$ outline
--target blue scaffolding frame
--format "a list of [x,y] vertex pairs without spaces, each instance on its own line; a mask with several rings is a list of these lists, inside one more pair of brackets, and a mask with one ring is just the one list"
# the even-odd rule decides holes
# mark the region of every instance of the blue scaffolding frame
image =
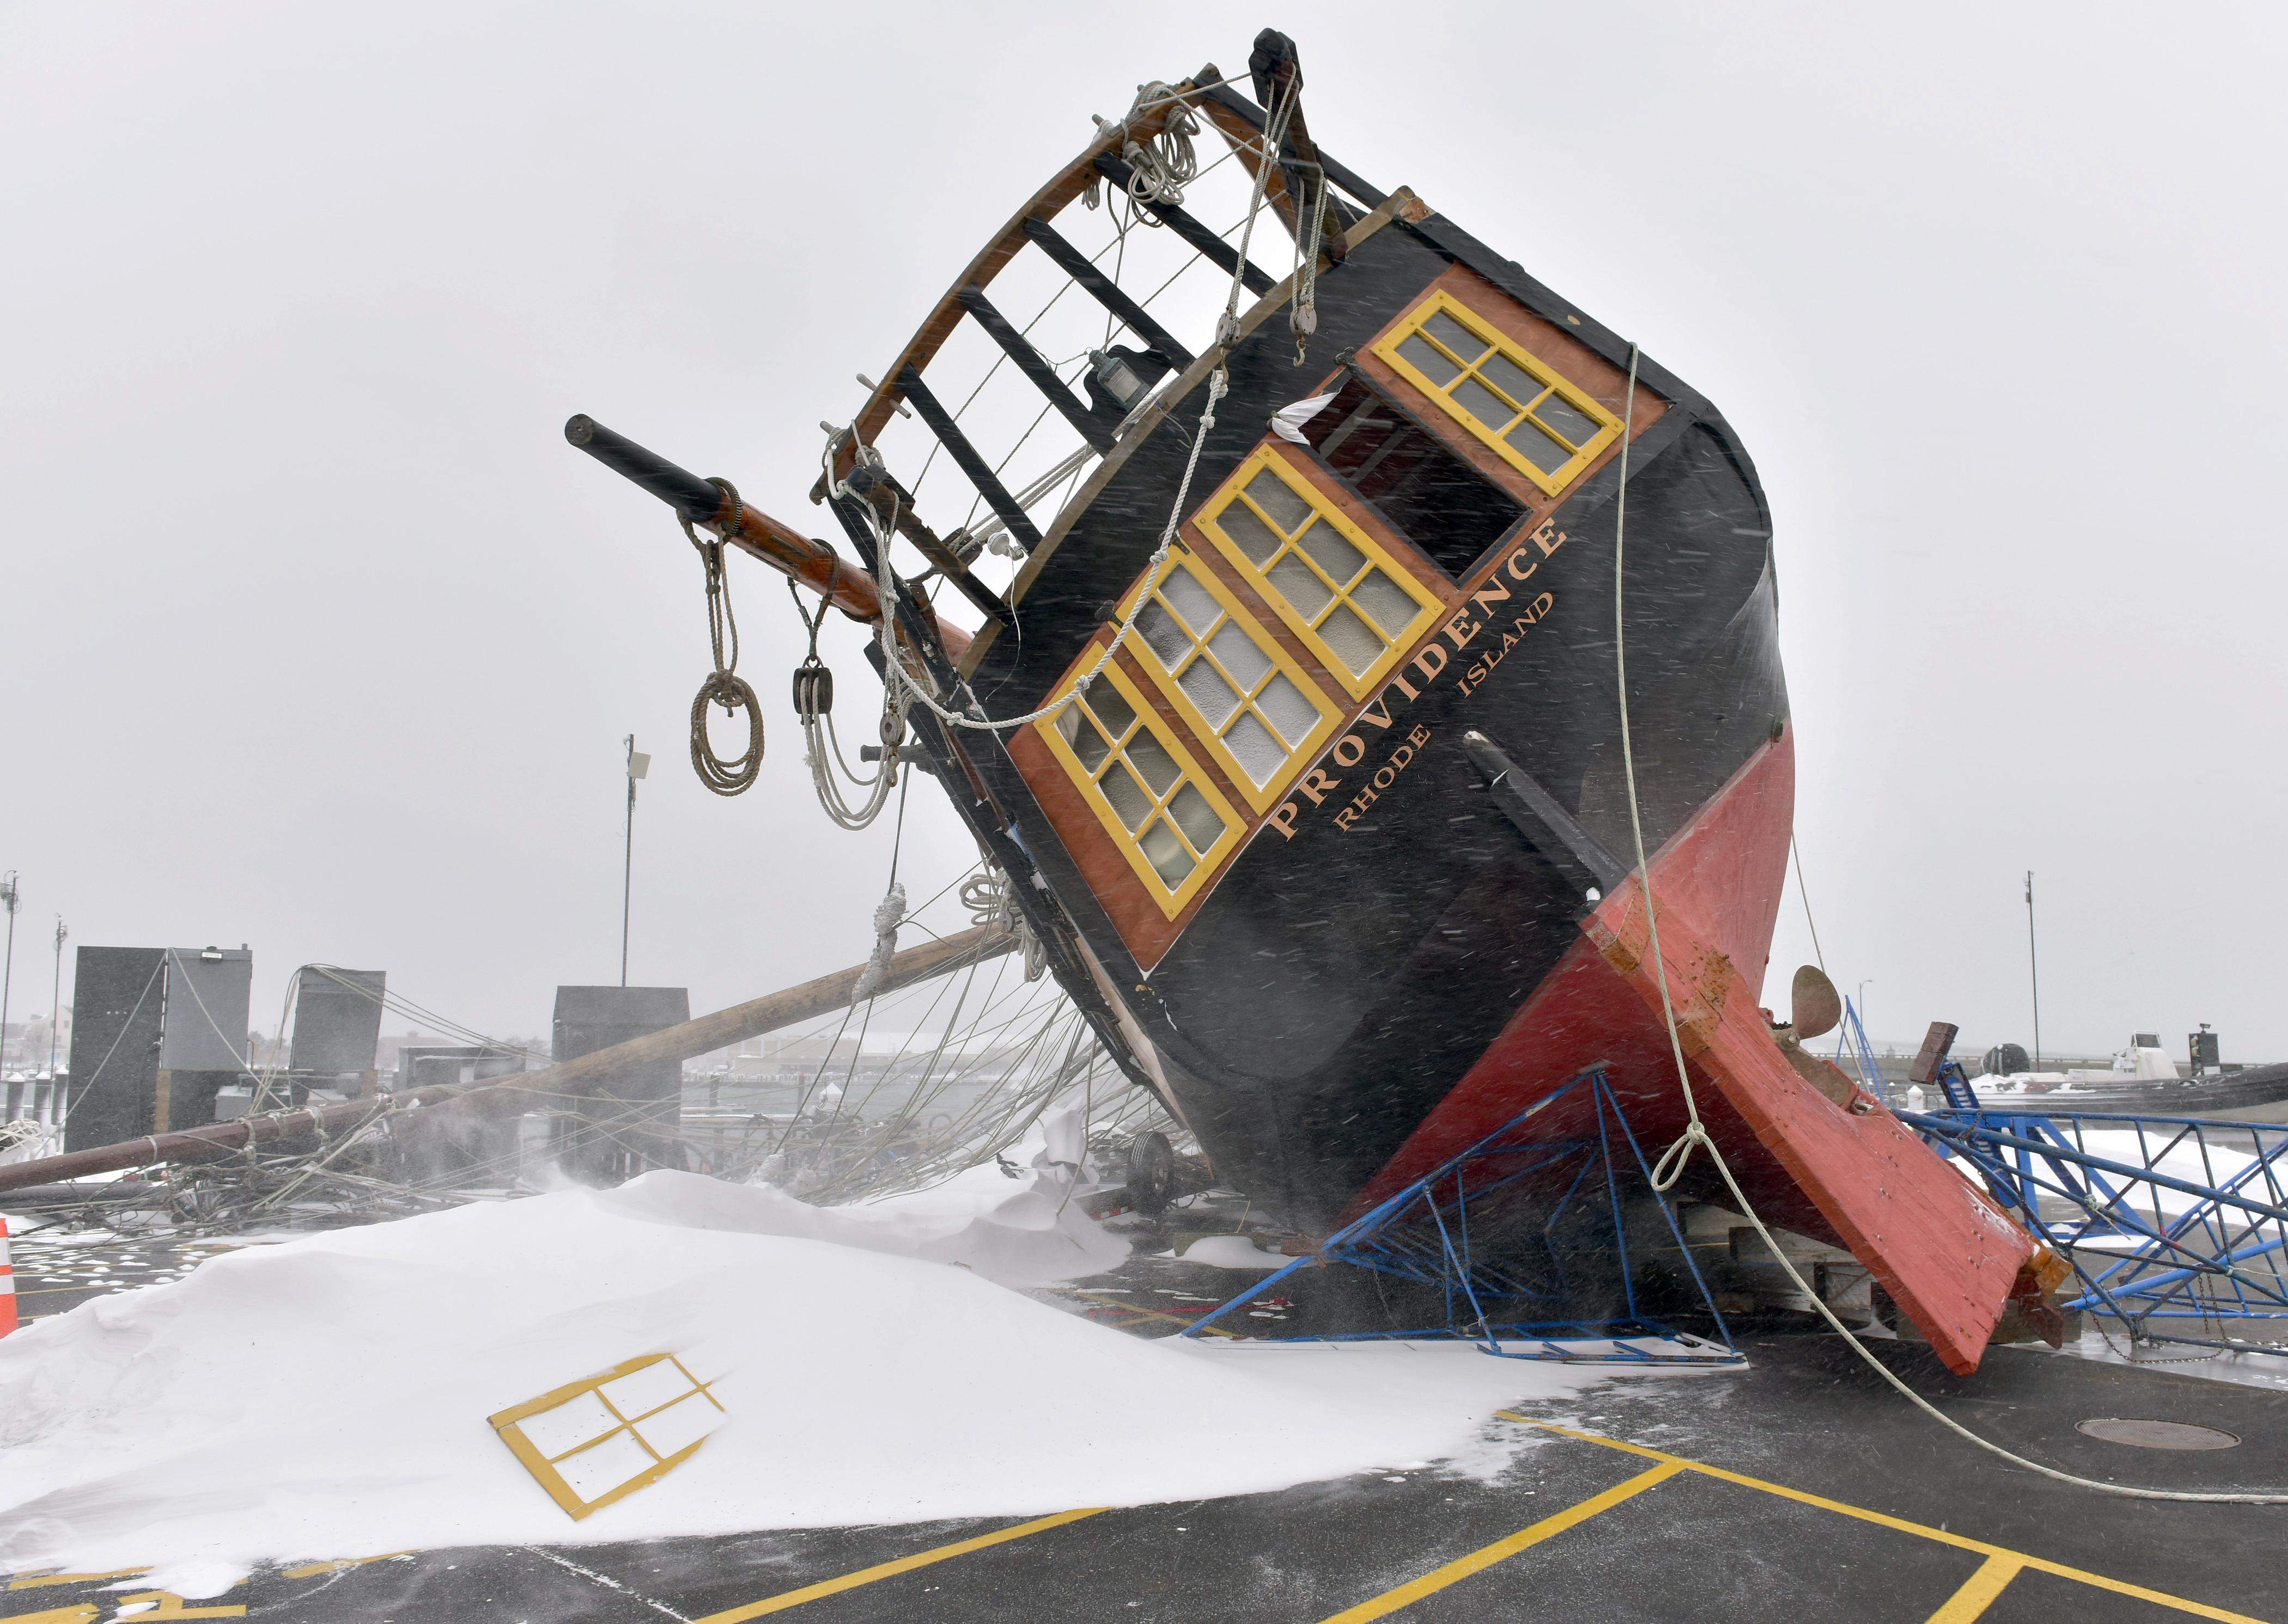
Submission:
[[[2136,1339],[2288,1356],[2288,1346],[2183,1334],[2183,1321],[2222,1327],[2236,1322],[2288,1322],[2288,1126],[2115,1113],[2000,1111],[1979,1106],[1958,1067],[1950,1062],[1939,1080],[1950,1105],[1938,1112],[1899,1114],[1942,1154],[1960,1157],[1981,1174],[1990,1192],[2075,1270],[2080,1291],[2062,1307],[2118,1318]],[[2134,1135],[2134,1161],[2119,1139]],[[2093,1134],[2115,1136],[2092,1149]]]
[[[1744,1362],[1712,1298],[1668,1201],[1653,1190],[1649,1165],[1601,1068],[1591,1068],[1325,1239],[1320,1246],[1199,1319],[1183,1334],[1197,1337],[1302,1270],[1342,1264],[1442,1289],[1443,1323],[1419,1328],[1267,1339],[1296,1341],[1469,1340],[1491,1355],[1553,1362],[1629,1365],[1737,1365]],[[1578,1200],[1585,1213],[1593,1201],[1610,1214],[1625,1314],[1603,1321],[1494,1321],[1485,1304],[1563,1295],[1563,1261],[1549,1237]],[[1685,1333],[1640,1312],[1635,1271],[1630,1267],[1617,1152],[1623,1145],[1657,1206],[1722,1341]],[[1553,1286],[1528,1274],[1519,1258],[1491,1255],[1472,1234],[1472,1209],[1535,1174],[1561,1179],[1571,1176],[1543,1220],[1537,1238],[1557,1279]],[[1511,1141],[1528,1120],[1580,1087],[1591,1095],[1597,1127],[1594,1138]],[[1601,1199],[1593,1180],[1602,1172]]]
[[1887,1105],[1895,1103],[1891,1089],[1874,1055],[1858,1011],[1847,995],[1843,1000],[1843,1015],[1838,1024],[1838,1040],[1834,1062],[1839,1068],[1847,1056],[1854,1061],[1863,1088]]

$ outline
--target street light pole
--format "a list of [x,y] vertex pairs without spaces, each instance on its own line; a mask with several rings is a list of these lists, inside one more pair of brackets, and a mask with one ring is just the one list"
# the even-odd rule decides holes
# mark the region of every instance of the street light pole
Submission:
[[634,736],[625,736],[627,792],[625,820],[625,848],[624,864],[623,945],[621,986],[628,985],[629,940],[632,903],[632,821],[636,802],[638,781],[647,776],[649,755],[634,750]]
[[60,913],[57,919],[54,941],[55,959],[54,978],[52,985],[51,1038],[51,1053],[48,1074],[52,1095],[57,1087],[57,1062],[60,1027],[60,991],[61,954],[68,934]]
[[0,902],[4,904],[7,917],[5,961],[4,968],[0,968],[0,1073],[4,1073],[4,1055],[9,1001],[12,988],[12,951],[13,928],[19,904],[18,871],[9,871],[0,880]]
[[2033,1068],[2037,1071],[2040,1071],[2041,1057],[2038,1005],[2038,977],[2033,881],[2033,872],[2027,871],[2025,876],[2025,899],[2029,919],[2030,978],[2031,991],[2034,1042]]
[[[1866,1036],[1866,1019],[1867,1014],[1864,998],[1864,987],[1871,983],[1872,977],[1858,983],[1858,992],[1857,1013],[1863,1036]],[[1869,1044],[1871,1049],[1871,1039]]]

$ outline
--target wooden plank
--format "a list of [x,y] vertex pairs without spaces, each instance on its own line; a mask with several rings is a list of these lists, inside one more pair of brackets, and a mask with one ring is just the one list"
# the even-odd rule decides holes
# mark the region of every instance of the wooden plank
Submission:
[[[1141,206],[1203,256],[1219,267],[1227,277],[1239,273],[1244,288],[1251,296],[1259,297],[1275,286],[1273,278],[1251,262],[1243,267],[1237,250],[1179,205],[1148,200]],[[1099,158],[1095,165],[1101,175],[1125,191],[1133,171],[1124,161],[1108,154]]]
[[997,514],[1016,541],[1029,553],[1040,545],[1041,536],[1023,509],[913,369],[909,366],[897,378],[898,389],[938,438],[947,452]]
[[995,307],[981,289],[964,288],[958,296],[965,308],[989,335],[1018,369],[1094,450],[1101,453],[1114,444],[1116,435],[1089,405],[1073,394],[1032,343]]
[[1071,278],[1178,372],[1188,367],[1196,358],[1147,311],[1045,220],[1028,220],[1025,227],[1031,240]]

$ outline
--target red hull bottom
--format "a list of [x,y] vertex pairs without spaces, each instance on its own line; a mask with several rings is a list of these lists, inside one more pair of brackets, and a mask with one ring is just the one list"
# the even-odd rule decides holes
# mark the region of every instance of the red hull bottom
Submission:
[[[1958,1374],[1974,1371],[2006,1302],[2038,1249],[2033,1238],[1868,1095],[1841,1106],[1811,1086],[1777,1046],[1742,965],[1760,981],[1784,876],[1793,795],[1792,741],[1785,733],[1763,748],[1648,864],[1668,991],[1701,1122],[1764,1221],[1851,1251]],[[1642,886],[1633,879],[1582,922],[1584,933],[1489,1049],[1358,1198],[1362,1212],[1496,1129],[1585,1070],[1601,1067],[1648,1153],[1682,1134],[1689,1119],[1662,1007]],[[1594,1132],[1578,1090],[1543,1113],[1549,1139]],[[1735,1205],[1703,1150],[1678,1188],[1720,1205]]]

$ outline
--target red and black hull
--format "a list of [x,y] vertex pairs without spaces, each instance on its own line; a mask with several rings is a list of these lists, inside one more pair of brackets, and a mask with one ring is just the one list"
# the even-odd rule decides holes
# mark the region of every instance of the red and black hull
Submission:
[[[1030,552],[997,616],[939,673],[1009,729],[958,736],[911,713],[940,781],[997,864],[1064,983],[1123,1065],[1195,1132],[1220,1177],[1306,1233],[1324,1234],[1596,1067],[1654,1152],[1699,1118],[1759,1214],[1855,1254],[1957,1370],[1974,1367],[2007,1296],[2038,1290],[2033,1241],[1874,1101],[1790,1056],[1757,1007],[1787,858],[1795,784],[1768,508],[1741,441],[1709,400],[1408,193],[1378,194],[1328,163],[1359,205],[1316,274],[1316,326],[1302,362],[1288,316],[1294,279],[1264,291],[1227,346],[1196,358],[1147,331],[1170,382],[1102,438],[1094,470]],[[1078,190],[1073,170],[1001,239],[1045,241]],[[1591,1133],[1579,1089],[1534,1121],[1553,1141]],[[1677,1190],[1736,1205],[1704,1152]],[[965,287],[915,342],[990,304]],[[1217,89],[1203,110],[1260,128],[1260,114]],[[895,387],[928,417],[934,400],[908,363]],[[837,508],[863,551],[874,523],[846,496]],[[1002,330],[1021,367],[1039,359]]]
[[[1470,554],[1417,537],[1464,606],[1459,622],[1442,615],[1415,658],[1352,713],[1319,762],[1333,786],[1251,831],[1245,847],[1165,944],[1134,929],[1081,843],[1092,832],[1056,803],[1054,772],[1014,749],[1023,789],[996,799],[1154,1055],[1175,1106],[1227,1180],[1310,1230],[1338,1221],[1439,1111],[1482,1091],[1503,1039],[1581,941],[1584,889],[1497,808],[1461,736],[1486,734],[1612,852],[1631,850],[1614,644],[1617,453],[1554,501],[1512,485],[1517,516]],[[1787,699],[1780,665],[1768,516],[1748,457],[1714,408],[1647,361],[1631,407],[1625,347],[1434,217],[1378,231],[1320,280],[1318,354],[1354,354],[1440,278],[1469,277],[1474,298],[1513,301],[1526,330],[1554,330],[1524,299],[1566,308],[1580,373],[1636,431],[1628,468],[1625,620],[1637,788],[1648,849],[1656,850],[1756,759],[1787,760]],[[1189,448],[1165,430],[1124,460],[1018,601],[1023,640],[997,639],[973,679],[996,711],[1036,706],[1101,633],[1101,606],[1125,592],[1151,553]],[[1727,904],[1732,950],[1760,978],[1791,820],[1791,780],[1783,768],[1725,843],[1745,888]],[[1283,323],[1268,324],[1237,349],[1219,423],[1258,426],[1289,401],[1343,378],[1323,366],[1298,372]],[[1262,440],[1252,426],[1209,442],[1193,487],[1207,492]],[[1342,479],[1318,447],[1288,446],[1281,453]]]

